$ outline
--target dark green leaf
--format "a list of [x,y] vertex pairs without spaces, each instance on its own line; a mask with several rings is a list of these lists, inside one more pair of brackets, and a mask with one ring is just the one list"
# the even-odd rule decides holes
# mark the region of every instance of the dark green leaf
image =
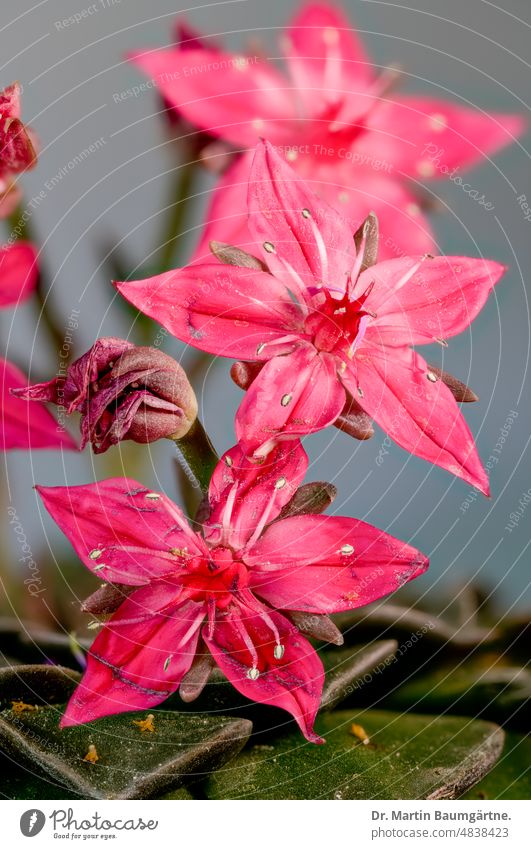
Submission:
[[[319,716],[316,730],[326,738],[326,745],[318,746],[308,743],[297,733],[272,741],[273,745],[254,745],[244,751],[226,767],[211,776],[206,783],[205,791],[208,798],[285,799],[425,799],[456,798],[486,774],[497,759],[503,746],[503,731],[491,723],[448,717],[443,718],[411,714],[402,715],[378,711],[367,711],[355,714],[349,711],[337,711]],[[364,745],[351,731],[352,722],[362,726],[368,734],[370,744]]]
[[[58,724],[64,708],[63,702],[72,690],[78,677],[74,672],[56,667],[17,667],[13,670],[0,670],[0,689],[3,709],[0,713],[0,747],[9,758],[29,764],[32,771],[49,777],[82,797],[95,798],[147,798],[182,786],[185,781],[196,780],[227,761],[239,751],[248,739],[253,726],[246,720],[223,717],[182,714],[170,711],[152,709],[155,732],[144,731],[134,722],[146,719],[147,711],[130,713],[105,718],[86,725],[60,730]],[[99,759],[94,763],[84,760],[92,745]],[[34,709],[21,709],[11,703],[19,700]]]

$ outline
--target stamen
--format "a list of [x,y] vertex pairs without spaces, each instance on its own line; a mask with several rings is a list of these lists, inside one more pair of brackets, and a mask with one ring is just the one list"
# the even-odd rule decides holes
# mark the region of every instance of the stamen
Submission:
[[281,644],[279,644],[275,646],[274,651],[274,658],[278,660],[282,659],[285,653],[285,646]]
[[321,265],[321,276],[323,280],[327,280],[329,276],[328,259],[326,247],[321,233],[315,221],[310,214],[309,220],[312,231],[317,247]]
[[233,462],[230,456],[227,455],[225,458],[225,463],[228,467],[232,467],[233,466]]
[[202,624],[204,620],[205,616],[203,608],[202,608],[186,632],[176,646],[175,651],[177,651],[183,647],[195,633]]
[[103,552],[103,549],[95,549],[91,551],[90,552],[88,556],[92,560],[98,559],[102,554]]
[[173,657],[173,655],[170,655],[165,659],[163,667],[165,672],[167,671],[169,667]]
[[429,381],[434,383],[437,382],[437,377],[434,373],[429,371],[429,372],[426,373],[426,376]]
[[247,678],[254,681],[258,679],[260,675],[259,671],[256,667],[252,667],[247,670]]
[[340,553],[345,556],[351,555],[354,551],[354,547],[350,544],[345,544],[340,548]]
[[237,494],[238,486],[238,480],[231,487],[230,491],[227,497],[221,520],[224,538],[231,530],[231,519]]
[[207,631],[209,639],[212,639],[214,634],[215,622],[216,605],[215,600],[212,596],[209,596],[207,602],[208,627]]
[[302,299],[302,304],[299,299],[298,304],[306,315],[308,312],[305,302],[308,292],[308,287],[306,287],[301,277],[289,262],[283,256],[277,255],[277,260],[285,269],[294,285],[293,290],[294,294],[298,294]]
[[285,407],[290,403],[292,399],[292,395],[288,393],[288,394],[283,395],[281,399],[281,404],[284,408]]
[[325,44],[325,48],[324,87],[329,93],[329,99],[332,101],[338,99],[338,95],[337,90],[340,86],[341,78],[341,55],[339,49],[339,33],[337,29],[332,27],[328,27],[323,30],[323,40]]
[[160,500],[161,496],[160,494],[150,492],[145,495],[145,498],[149,500]]
[[274,244],[268,241],[264,241],[263,246],[264,250],[269,253],[276,253],[276,250]]
[[[234,624],[240,635],[252,659],[252,670],[250,669],[247,674],[250,677],[254,680],[259,677],[258,662],[258,656],[256,648],[242,620],[236,617]],[[255,673],[254,677],[250,675],[251,670]]]
[[246,543],[246,549],[251,548],[260,536],[265,526],[269,519],[276,497],[276,492],[287,484],[286,478],[282,477],[276,481],[274,488],[253,533]]

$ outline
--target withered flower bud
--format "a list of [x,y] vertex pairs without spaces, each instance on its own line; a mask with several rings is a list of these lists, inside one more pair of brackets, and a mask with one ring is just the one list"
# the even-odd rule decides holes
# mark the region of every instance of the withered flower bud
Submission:
[[99,339],[88,352],[69,366],[66,375],[47,382],[12,391],[23,399],[54,403],[70,414],[76,411],[81,413],[82,449],[89,441],[98,455],[125,438],[140,443],[150,443],[161,438],[180,439],[189,431],[197,416],[197,400],[184,370],[174,359],[159,350],[149,347],[137,347],[124,340],[110,337]]

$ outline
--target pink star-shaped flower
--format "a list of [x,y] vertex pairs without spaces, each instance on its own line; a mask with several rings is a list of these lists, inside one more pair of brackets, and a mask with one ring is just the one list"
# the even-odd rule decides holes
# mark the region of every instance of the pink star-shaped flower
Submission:
[[[162,95],[189,124],[225,142],[238,155],[218,185],[206,215],[206,226],[195,254],[197,260],[207,256],[210,239],[246,247],[251,241],[244,214],[246,190],[253,149],[259,137],[266,138],[286,155],[296,170],[329,203],[351,219],[355,230],[373,209],[380,220],[382,235],[381,258],[434,251],[433,233],[419,201],[418,182],[429,178],[447,179],[447,174],[460,172],[487,159],[521,133],[525,125],[521,116],[492,114],[430,96],[396,94],[397,73],[390,70],[381,73],[371,63],[358,36],[342,12],[326,4],[305,4],[281,35],[281,47],[287,63],[287,76],[263,56],[225,53],[206,39],[190,41],[191,49],[183,50],[181,43],[169,49],[135,52],[129,59],[154,81]],[[223,159],[218,149],[213,149],[213,163]]]
[[245,452],[263,457],[280,438],[299,437],[337,422],[350,412],[374,419],[400,446],[468,481],[487,495],[489,482],[455,398],[469,400],[464,385],[428,365],[409,345],[442,341],[463,331],[479,312],[505,268],[496,262],[462,257],[413,256],[375,263],[374,219],[369,218],[355,242],[350,226],[335,210],[312,193],[267,141],[257,147],[249,184],[249,227],[261,259],[214,245],[214,251],[238,265],[198,264],[145,280],[117,284],[119,291],[136,307],[155,319],[181,340],[210,353],[258,363],[257,373],[236,415],[236,434]]
[[[86,674],[68,704],[61,726],[74,725],[119,712],[156,706],[178,689],[185,700],[195,697],[206,683],[214,661],[240,693],[253,700],[290,711],[308,740],[322,742],[312,729],[323,686],[323,663],[302,633],[301,616],[295,626],[293,611],[322,615],[359,607],[391,592],[426,569],[429,561],[417,550],[356,519],[314,514],[286,513],[307,469],[307,458],[299,441],[279,446],[264,464],[249,463],[238,445],[225,454],[213,474],[208,497],[208,516],[198,532],[191,529],[181,510],[166,497],[124,477],[78,487],[37,487],[45,505],[86,566],[114,589],[113,617],[107,621],[90,649]],[[340,636],[330,621],[328,630]]]

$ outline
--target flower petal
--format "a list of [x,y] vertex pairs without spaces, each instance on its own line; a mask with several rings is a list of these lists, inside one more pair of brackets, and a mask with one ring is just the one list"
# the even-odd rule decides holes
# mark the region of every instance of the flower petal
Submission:
[[47,510],[67,537],[85,566],[107,582],[137,586],[145,584],[154,578],[177,572],[189,556],[204,554],[204,543],[190,528],[181,510],[163,494],[153,492],[138,482],[128,478],[114,478],[92,484],[72,487],[37,487]]
[[81,682],[70,699],[60,725],[66,727],[92,721],[101,717],[158,705],[177,689],[183,676],[190,667],[194,658],[202,621],[205,611],[204,606],[190,601],[180,606],[175,606],[175,598],[179,591],[170,583],[159,582],[135,591],[119,608],[97,637],[88,653],[87,669]]
[[77,445],[68,432],[58,424],[45,407],[12,397],[11,390],[27,387],[28,379],[14,364],[0,358],[0,378],[1,382],[0,405],[0,417],[2,432],[2,439],[0,447],[4,450],[21,449],[29,450],[40,449],[58,449],[77,450]]
[[372,156],[365,159],[353,149],[351,158],[332,165],[314,165],[310,180],[319,180],[313,187],[328,203],[337,208],[344,217],[350,220],[354,232],[371,211],[378,217],[380,233],[378,257],[380,261],[405,255],[431,253],[436,249],[431,225],[415,197],[406,186],[385,169],[390,168],[387,162]]
[[300,347],[291,354],[275,357],[266,364],[251,385],[236,414],[236,435],[243,449],[257,457],[266,455],[276,440],[303,435],[317,431],[333,423],[341,413],[346,399],[345,392],[337,376],[335,359],[331,354],[317,352],[313,346],[308,345]]
[[377,350],[368,347],[357,351],[354,368],[345,372],[342,379],[363,408],[397,444],[414,454],[445,469],[476,487],[487,496],[489,493],[488,479],[480,460],[470,431],[450,390],[442,381],[427,376],[432,374],[423,358],[415,352],[404,349],[393,349],[389,357]]
[[256,56],[246,56],[201,49],[184,51],[176,49],[131,53],[128,59],[154,81],[164,98],[192,124],[238,146],[254,144],[261,133],[275,142],[281,142],[294,131],[296,115],[295,102],[288,82],[268,61]]
[[[302,332],[301,312],[292,301],[286,288],[272,274],[243,267],[227,266],[215,262],[167,272],[149,279],[115,284],[121,294],[138,309],[161,324],[171,333],[182,341],[207,352],[224,356],[247,359],[266,359],[273,355],[269,346],[279,339]],[[265,343],[269,343],[261,356],[256,349]],[[293,346],[283,344],[279,351],[290,350]]]
[[[243,606],[231,610],[223,617],[217,618],[213,635],[209,636],[206,627],[203,632],[203,637],[218,665],[236,689],[248,698],[261,703],[281,708],[292,714],[307,739],[317,743],[323,742],[313,731],[313,725],[320,701],[324,680],[323,666],[313,647],[285,617],[256,603],[256,610]],[[270,626],[261,614],[262,610],[273,624],[284,650],[282,659],[276,659],[274,653],[277,643]],[[254,680],[248,674],[252,668],[259,670],[259,677]],[[254,646],[254,658],[249,647],[250,643]]]
[[320,613],[333,613],[366,605],[400,588],[403,584],[419,575],[428,568],[428,560],[415,548],[357,519],[332,516],[305,515],[287,518],[272,524],[245,556],[245,562],[252,570],[251,589],[273,607]]
[[377,264],[360,276],[358,284],[360,292],[374,281],[374,286],[367,301],[367,308],[377,313],[377,318],[369,323],[366,335],[367,340],[387,345],[398,346],[420,344],[455,336],[469,326],[479,313],[493,288],[505,272],[505,267],[496,262],[466,257],[438,257],[425,259],[416,273],[411,276],[403,286],[400,282],[422,257],[407,257]]
[[36,286],[38,276],[37,257],[35,249],[29,242],[18,242],[12,245],[0,248],[0,308],[16,305],[28,299],[33,293]]
[[374,156],[389,161],[397,172],[423,178],[443,178],[455,175],[454,170],[465,169],[480,163],[511,142],[525,130],[525,120],[517,115],[490,114],[435,98],[411,96],[402,96],[380,102],[368,117],[368,131],[360,140],[359,147]]
[[226,543],[235,550],[243,549],[250,538],[266,524],[274,520],[283,508],[291,499],[304,479],[308,464],[308,457],[299,441],[292,440],[277,446],[261,464],[248,460],[241,446],[237,445],[224,454],[213,473],[209,488],[210,516],[204,530],[207,541],[211,544],[215,544],[226,538]]
[[363,45],[345,15],[328,5],[309,3],[303,6],[288,26],[283,40],[289,71],[308,114],[315,114],[322,103],[346,96],[352,98],[358,89],[366,89],[373,77],[374,72]]
[[249,228],[254,238],[262,247],[262,254],[270,270],[289,286],[298,280],[302,297],[305,288],[324,282],[344,291],[355,259],[355,249],[351,227],[339,213],[313,193],[269,142],[260,142],[256,150],[251,170],[248,196]]

